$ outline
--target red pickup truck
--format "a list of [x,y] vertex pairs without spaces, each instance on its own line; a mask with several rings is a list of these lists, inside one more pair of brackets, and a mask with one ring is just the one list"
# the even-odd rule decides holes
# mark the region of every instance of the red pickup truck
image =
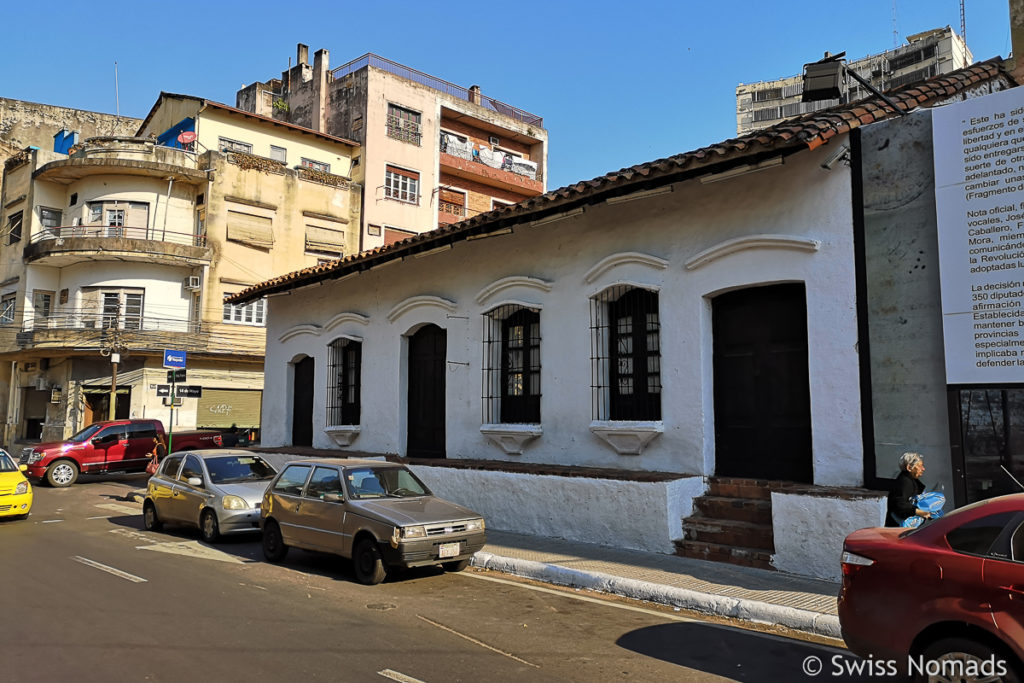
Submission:
[[[20,463],[29,466],[25,475],[34,480],[44,480],[55,488],[73,485],[81,473],[143,472],[151,458],[154,438],[161,437],[167,440],[161,421],[150,419],[129,419],[96,422],[62,442],[44,443],[22,449]],[[223,443],[222,433],[214,430],[173,432],[170,448],[175,451],[222,447]]]

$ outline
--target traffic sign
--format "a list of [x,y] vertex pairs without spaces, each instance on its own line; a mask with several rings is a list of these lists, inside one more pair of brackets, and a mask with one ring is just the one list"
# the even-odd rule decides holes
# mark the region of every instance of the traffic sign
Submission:
[[170,397],[170,385],[166,384],[160,384],[156,386],[157,397]]
[[182,369],[170,370],[167,371],[167,382],[170,383],[182,382],[186,381],[186,371],[183,367]]
[[202,396],[202,387],[198,385],[177,385],[175,388],[175,396],[179,397],[198,398]]
[[172,350],[164,350],[163,365],[164,368],[185,368],[186,364],[186,353],[184,350],[180,351]]

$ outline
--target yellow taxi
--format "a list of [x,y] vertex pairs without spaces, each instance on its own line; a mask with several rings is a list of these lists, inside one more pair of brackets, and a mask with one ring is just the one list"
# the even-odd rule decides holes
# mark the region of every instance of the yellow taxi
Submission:
[[20,465],[5,451],[0,448],[0,519],[9,518],[23,518],[27,517],[31,509],[33,498],[32,486],[23,474],[27,467],[26,465]]

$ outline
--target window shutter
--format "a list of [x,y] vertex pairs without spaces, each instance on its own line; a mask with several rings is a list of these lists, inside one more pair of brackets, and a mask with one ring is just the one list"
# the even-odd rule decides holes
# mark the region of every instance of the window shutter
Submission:
[[344,231],[310,225],[306,225],[305,239],[306,243],[306,250],[323,251],[340,254],[344,252],[345,235]]
[[271,218],[229,210],[227,214],[227,239],[265,248],[272,247],[274,243],[273,230],[273,223]]

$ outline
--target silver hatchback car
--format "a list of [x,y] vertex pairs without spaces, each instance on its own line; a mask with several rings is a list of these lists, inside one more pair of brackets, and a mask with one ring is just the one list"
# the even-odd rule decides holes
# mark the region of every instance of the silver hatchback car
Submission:
[[221,535],[257,531],[259,527],[261,502],[266,486],[278,471],[258,454],[247,451],[227,449],[211,449],[172,453],[164,458],[156,474],[150,478],[143,506],[144,525],[147,530],[158,531],[165,522],[198,526],[204,541],[214,543]]
[[469,565],[470,557],[485,545],[485,523],[480,515],[460,505],[438,498],[407,468],[401,464],[372,460],[306,460],[288,463],[265,491],[260,512],[264,555],[271,562],[282,562],[290,546],[331,553],[352,559],[355,577],[361,583],[371,585],[382,581],[391,569],[438,565],[449,571],[461,571]]

